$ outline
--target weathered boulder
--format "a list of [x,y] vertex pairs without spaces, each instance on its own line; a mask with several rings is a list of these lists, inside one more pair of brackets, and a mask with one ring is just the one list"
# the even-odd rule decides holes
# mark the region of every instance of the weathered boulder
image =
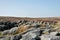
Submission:
[[9,30],[6,30],[2,32],[2,35],[6,35],[9,34]]
[[15,27],[9,30],[9,34],[16,34],[16,33],[18,29],[18,27]]
[[58,32],[52,32],[49,34],[55,36]]
[[56,36],[60,36],[60,33],[57,33]]
[[18,27],[17,22],[13,22],[8,21],[4,22],[0,22],[0,31],[8,30],[14,27]]
[[22,39],[20,40],[35,40],[35,37],[38,36],[39,36],[40,32],[39,34],[40,29],[38,28],[36,29],[34,29],[30,31],[25,34],[22,35]]
[[41,40],[60,40],[60,36],[56,36],[48,35],[42,35],[41,38]]
[[37,36],[33,39],[37,40],[41,40],[42,39],[38,36]]
[[15,35],[13,39],[14,40],[19,40],[23,37],[20,35]]
[[12,39],[8,36],[9,37],[4,37],[0,38],[0,40],[8,40]]
[[2,32],[2,35],[12,34],[16,34],[18,27],[15,27],[9,30],[6,30]]
[[5,27],[5,25],[0,25],[0,31],[4,31]]

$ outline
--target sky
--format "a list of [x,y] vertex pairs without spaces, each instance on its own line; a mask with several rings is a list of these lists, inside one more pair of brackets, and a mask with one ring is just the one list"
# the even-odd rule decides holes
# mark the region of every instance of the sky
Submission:
[[0,16],[9,16],[22,17],[60,17],[60,0],[0,0]]

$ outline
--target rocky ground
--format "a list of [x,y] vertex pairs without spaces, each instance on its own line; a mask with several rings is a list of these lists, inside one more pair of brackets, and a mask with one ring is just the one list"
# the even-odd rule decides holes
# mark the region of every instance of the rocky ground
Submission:
[[0,17],[0,40],[60,40],[60,19],[58,18],[53,18],[55,17],[51,18],[26,18],[12,17]]

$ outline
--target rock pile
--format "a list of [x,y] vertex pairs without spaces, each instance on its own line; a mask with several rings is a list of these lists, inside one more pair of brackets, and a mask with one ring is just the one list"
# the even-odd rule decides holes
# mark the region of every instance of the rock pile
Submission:
[[59,40],[60,39],[59,35],[60,37],[60,32],[56,31],[59,29],[60,29],[56,24],[57,22],[52,21],[46,22],[48,21],[42,21],[38,22],[32,21],[21,20],[17,22],[9,22],[11,21],[3,22],[4,21],[0,22],[0,40]]

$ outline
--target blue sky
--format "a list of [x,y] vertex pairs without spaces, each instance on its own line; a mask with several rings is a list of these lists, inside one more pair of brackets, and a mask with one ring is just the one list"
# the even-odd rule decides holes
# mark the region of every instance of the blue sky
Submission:
[[0,16],[10,16],[23,17],[47,17],[56,16],[54,17],[58,16],[59,18],[60,14],[60,0],[0,0]]

